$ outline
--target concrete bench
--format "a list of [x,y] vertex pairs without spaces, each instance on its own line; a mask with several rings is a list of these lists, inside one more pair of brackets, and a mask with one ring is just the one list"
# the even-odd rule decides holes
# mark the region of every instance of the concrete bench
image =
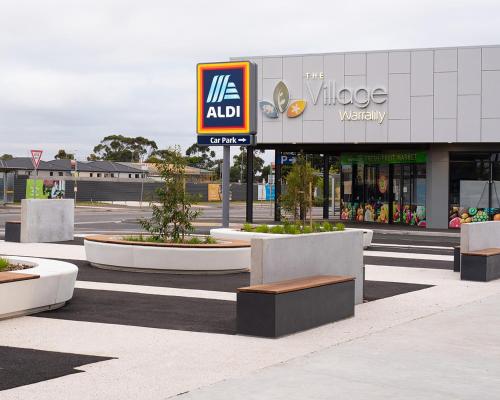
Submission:
[[265,337],[277,337],[301,331],[346,318],[354,315],[354,277],[346,276],[319,275],[309,277],[239,288],[237,295],[237,332],[241,334]]
[[479,281],[485,282],[500,278],[500,248],[489,248],[485,249],[461,253],[460,271],[462,280]]
[[5,241],[8,242],[20,242],[21,240],[21,222],[19,221],[9,221],[5,222]]

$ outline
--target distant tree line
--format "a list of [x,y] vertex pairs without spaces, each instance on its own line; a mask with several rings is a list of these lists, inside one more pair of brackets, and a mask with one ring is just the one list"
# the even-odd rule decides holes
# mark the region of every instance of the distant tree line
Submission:
[[[128,137],[121,135],[110,135],[103,138],[98,145],[93,148],[93,152],[87,157],[88,161],[106,160],[117,162],[135,162],[160,163],[172,157],[172,149],[159,149],[156,142],[141,136],[135,137]],[[184,158],[187,166],[213,171],[216,176],[220,177],[221,171],[222,159],[218,158],[216,152],[208,146],[200,146],[194,142],[185,152]],[[239,147],[239,153],[233,156],[233,164],[230,170],[230,180],[233,182],[246,182],[246,161],[247,153],[245,147]],[[271,172],[271,165],[264,166],[264,160],[261,156],[265,151],[257,150],[254,156],[254,182],[263,179],[267,181],[269,173]],[[54,157],[56,159],[75,159],[75,154],[66,152],[64,149],[60,149]],[[6,154],[1,158],[6,157],[11,156]]]

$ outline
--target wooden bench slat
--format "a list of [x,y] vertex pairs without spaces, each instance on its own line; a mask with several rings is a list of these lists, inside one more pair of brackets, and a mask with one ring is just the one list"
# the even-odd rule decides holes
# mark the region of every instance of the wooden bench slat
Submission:
[[264,284],[238,288],[237,291],[240,292],[266,293],[273,294],[277,294],[301,290],[327,285],[345,282],[354,280],[356,278],[349,276],[318,275],[309,277],[290,280],[274,283]]
[[473,256],[489,256],[500,255],[500,248],[486,248],[488,249],[484,249],[473,251],[472,251],[461,253],[462,255]]
[[0,284],[13,282],[40,278],[40,276],[39,275],[20,273],[16,272],[12,272],[8,271],[10,272],[0,272]]

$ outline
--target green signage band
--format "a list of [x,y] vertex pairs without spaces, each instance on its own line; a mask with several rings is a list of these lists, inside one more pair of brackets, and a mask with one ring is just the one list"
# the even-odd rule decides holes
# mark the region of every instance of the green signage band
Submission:
[[341,164],[345,165],[348,164],[407,164],[426,163],[427,159],[427,153],[424,151],[419,151],[415,152],[404,152],[382,153],[370,153],[366,154],[352,153],[345,153],[341,154]]

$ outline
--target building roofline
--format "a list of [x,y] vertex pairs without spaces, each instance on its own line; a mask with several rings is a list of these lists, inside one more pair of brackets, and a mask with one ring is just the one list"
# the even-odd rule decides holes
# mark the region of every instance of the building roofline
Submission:
[[467,49],[489,48],[500,47],[500,44],[491,44],[487,45],[478,45],[456,46],[429,47],[415,48],[404,48],[386,49],[343,51],[329,52],[307,53],[300,53],[296,54],[292,53],[286,54],[262,55],[244,56],[230,57],[230,61],[239,60],[244,60],[260,58],[290,57],[320,56],[331,55],[361,54],[368,53],[375,53],[398,52],[419,51],[442,50]]

